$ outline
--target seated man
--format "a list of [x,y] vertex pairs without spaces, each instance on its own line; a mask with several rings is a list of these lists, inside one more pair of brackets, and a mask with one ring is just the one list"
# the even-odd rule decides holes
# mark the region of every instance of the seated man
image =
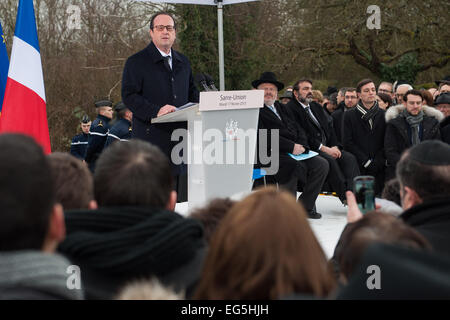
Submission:
[[173,188],[173,179],[168,159],[157,147],[141,140],[131,140],[126,143],[114,143],[104,151],[98,160],[94,177],[94,195],[99,207],[97,210],[83,210],[66,212],[67,237],[58,250],[80,267],[87,299],[109,299],[115,296],[123,286],[132,280],[156,276],[165,285],[173,286],[175,290],[187,290],[187,297],[195,285],[201,270],[205,248],[202,225],[197,220],[185,218],[174,212],[177,195]]
[[343,137],[344,149],[354,155],[357,160],[361,174],[374,176],[376,180],[375,189],[376,195],[380,195],[384,186],[385,164],[386,161],[384,153],[385,119],[385,111],[379,108],[376,98],[376,90],[374,82],[370,79],[364,79],[359,82],[356,90],[359,98],[358,105],[344,114],[344,122]]
[[70,268],[69,262],[61,256],[54,253],[58,243],[64,239],[65,233],[63,209],[61,205],[55,203],[55,193],[49,164],[41,148],[32,138],[14,134],[2,134],[0,138],[0,190],[0,300],[14,300],[81,299],[83,295],[80,287],[72,290],[67,287]]
[[432,107],[423,106],[423,97],[421,92],[417,90],[409,90],[403,97],[403,104],[391,107],[386,113],[386,130],[384,143],[385,147],[385,152],[387,160],[386,179],[390,179],[394,178],[396,165],[403,151],[412,146],[416,145],[425,140],[441,139],[439,122],[444,119],[443,113]]
[[[308,153],[309,149],[307,138],[302,129],[290,120],[292,117],[288,109],[277,102],[277,93],[285,86],[276,80],[275,75],[271,72],[266,72],[261,75],[260,79],[253,81],[252,85],[255,89],[264,90],[264,107],[260,110],[258,127],[261,135],[261,129],[269,130],[269,135],[268,142],[272,141],[271,136],[277,129],[279,136],[279,140],[275,141],[278,145],[274,146],[268,144],[265,155],[269,149],[279,155],[279,171],[274,175],[277,183],[278,183],[296,196],[298,182],[300,182],[304,185],[302,194],[299,197],[308,213],[309,218],[318,219],[322,216],[315,209],[315,202],[320,192],[329,170],[329,166],[326,160],[319,156],[300,161],[294,159],[287,154],[298,155]],[[261,148],[257,154],[261,157]]]
[[320,156],[327,160],[330,166],[328,177],[328,181],[333,191],[335,191],[343,203],[345,203],[345,191],[352,190],[353,184],[353,178],[359,175],[359,169],[355,157],[350,153],[341,149],[336,136],[333,125],[333,120],[328,116],[320,105],[312,101],[312,81],[307,79],[302,79],[295,83],[293,93],[295,98],[285,106],[289,108],[295,122],[306,131],[310,148],[319,153]]

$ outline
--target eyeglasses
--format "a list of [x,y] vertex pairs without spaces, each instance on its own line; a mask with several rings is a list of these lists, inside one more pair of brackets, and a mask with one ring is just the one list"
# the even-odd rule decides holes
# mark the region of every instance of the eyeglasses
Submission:
[[168,32],[171,32],[175,30],[175,27],[171,25],[157,25],[152,28],[155,29],[160,32],[164,31],[164,29],[167,29]]
[[392,91],[384,89],[379,89],[378,91],[381,93],[391,94],[392,92]]

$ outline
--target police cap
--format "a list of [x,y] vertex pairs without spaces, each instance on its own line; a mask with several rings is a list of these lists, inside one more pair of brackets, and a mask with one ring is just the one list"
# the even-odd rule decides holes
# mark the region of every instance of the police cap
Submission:
[[112,107],[113,103],[109,100],[102,100],[95,102],[95,106],[96,108],[103,107]]

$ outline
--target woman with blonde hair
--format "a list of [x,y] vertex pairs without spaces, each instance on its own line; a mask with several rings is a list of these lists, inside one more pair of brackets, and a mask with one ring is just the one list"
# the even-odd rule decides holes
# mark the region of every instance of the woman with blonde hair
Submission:
[[199,299],[278,299],[294,294],[304,295],[311,298],[316,297],[326,297],[334,287],[334,281],[331,273],[327,266],[327,260],[323,251],[308,223],[305,210],[289,193],[270,187],[253,193],[232,207],[211,239],[210,247],[204,266],[203,273],[194,298]]

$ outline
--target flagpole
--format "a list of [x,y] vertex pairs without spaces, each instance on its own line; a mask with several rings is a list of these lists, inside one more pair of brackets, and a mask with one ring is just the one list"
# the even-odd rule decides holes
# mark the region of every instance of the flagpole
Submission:
[[220,87],[220,91],[224,91],[225,89],[225,85],[224,64],[224,47],[223,26],[223,0],[216,0],[217,2],[218,14],[218,36],[219,58],[219,73]]

